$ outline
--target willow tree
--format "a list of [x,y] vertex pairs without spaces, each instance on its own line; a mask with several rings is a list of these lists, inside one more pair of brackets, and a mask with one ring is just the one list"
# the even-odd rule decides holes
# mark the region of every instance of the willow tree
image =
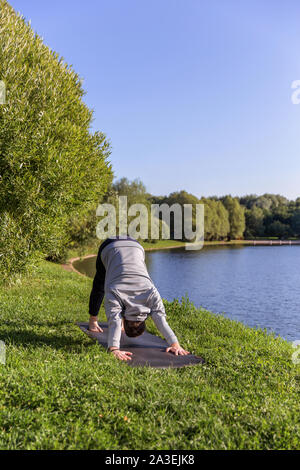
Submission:
[[4,82],[6,89],[6,102],[0,105],[0,259],[2,276],[7,277],[24,270],[34,261],[48,255],[59,257],[67,241],[67,228],[69,219],[95,206],[106,190],[112,179],[112,173],[108,158],[111,149],[103,132],[91,132],[92,112],[83,101],[84,92],[79,75],[55,52],[43,44],[42,40],[32,29],[29,23],[21,16],[4,0],[0,0],[0,80]]

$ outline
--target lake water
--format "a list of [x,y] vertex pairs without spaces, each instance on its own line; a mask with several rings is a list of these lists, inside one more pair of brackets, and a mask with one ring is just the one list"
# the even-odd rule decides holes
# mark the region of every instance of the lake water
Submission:
[[[199,251],[188,251],[181,249],[146,252],[146,263],[151,277],[163,298],[170,300],[183,297],[187,293],[190,300],[197,306],[201,306],[213,312],[223,314],[229,318],[240,321],[250,326],[259,326],[280,335],[289,341],[300,340],[300,246],[215,246],[203,248]],[[77,269],[93,277],[95,270],[95,257],[73,264]]]

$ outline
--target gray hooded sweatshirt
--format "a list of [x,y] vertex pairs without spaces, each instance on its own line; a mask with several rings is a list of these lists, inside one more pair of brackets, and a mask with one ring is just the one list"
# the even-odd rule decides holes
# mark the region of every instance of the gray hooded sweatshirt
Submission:
[[157,328],[165,338],[169,346],[178,340],[167,322],[163,302],[148,273],[145,261],[145,253],[143,247],[134,239],[127,237],[127,239],[121,238],[112,238],[105,241],[100,247],[97,260],[97,270],[90,298],[90,315],[97,315],[105,293],[105,311],[108,322],[108,347],[120,347],[120,341],[123,315],[127,320],[142,321],[151,316]]

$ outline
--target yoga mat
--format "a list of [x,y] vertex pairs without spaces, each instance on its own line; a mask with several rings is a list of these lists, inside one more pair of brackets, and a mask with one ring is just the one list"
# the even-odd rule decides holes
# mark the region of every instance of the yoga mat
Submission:
[[[165,351],[168,346],[166,342],[162,339],[145,331],[141,336],[134,338],[127,337],[124,332],[122,332],[120,345],[120,349],[128,351],[133,353],[131,361],[123,361],[132,367],[141,366],[147,366],[157,368],[176,368],[204,363],[204,361],[201,357],[191,354],[184,356],[177,356],[172,353],[166,353]],[[87,334],[91,338],[97,340],[103,347],[107,348],[108,327],[106,323],[99,323],[104,333],[96,333],[88,330],[88,323],[84,322],[77,323],[77,324],[83,332]]]

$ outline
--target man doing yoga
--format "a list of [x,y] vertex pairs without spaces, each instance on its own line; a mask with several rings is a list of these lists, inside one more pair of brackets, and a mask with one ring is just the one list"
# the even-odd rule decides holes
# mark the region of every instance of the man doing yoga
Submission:
[[103,332],[98,323],[98,313],[105,294],[105,311],[108,322],[108,349],[120,360],[131,360],[132,353],[127,351],[120,351],[120,340],[123,325],[127,337],[137,337],[145,331],[145,320],[151,316],[157,328],[164,337],[169,346],[165,351],[180,355],[186,355],[190,353],[184,350],[180,345],[177,338],[167,322],[164,306],[160,296],[149,275],[145,263],[145,253],[143,247],[133,238],[120,236],[106,239],[100,246],[96,263],[96,272],[90,297],[89,306],[89,330],[93,332]]

